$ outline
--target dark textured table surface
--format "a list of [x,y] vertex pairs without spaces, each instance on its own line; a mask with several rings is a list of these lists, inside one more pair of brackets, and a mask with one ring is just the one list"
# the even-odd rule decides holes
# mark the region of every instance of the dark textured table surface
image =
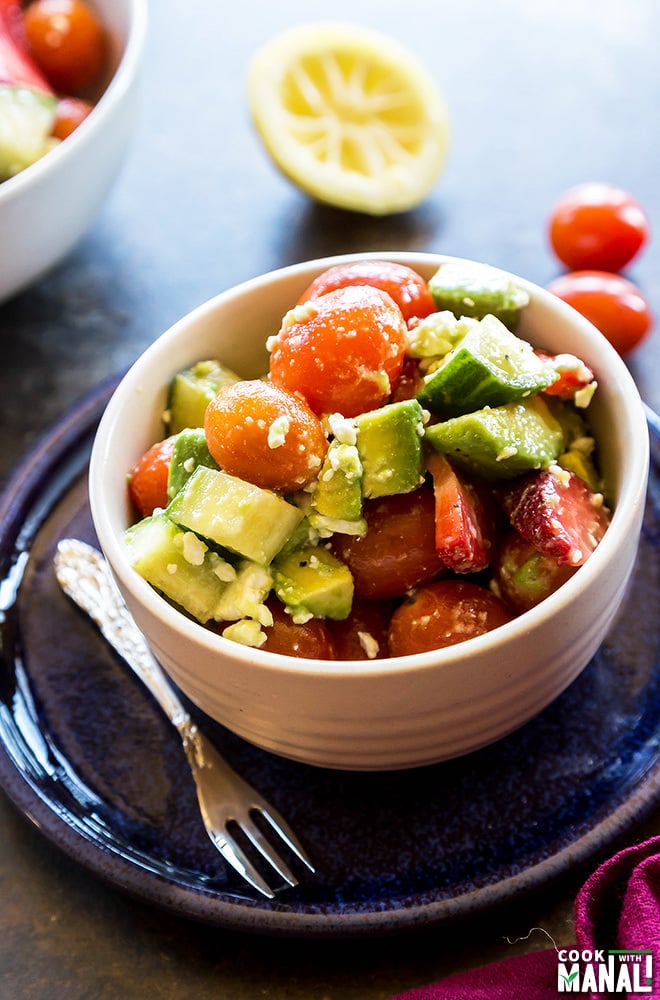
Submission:
[[[656,68],[660,10],[656,0],[527,2],[514,0],[416,4],[335,0],[331,16],[356,20],[396,36],[423,57],[446,95],[452,122],[451,150],[444,174],[426,202],[407,215],[376,220],[314,205],[276,173],[260,147],[248,119],[245,91],[246,66],[254,49],[280,28],[330,13],[295,0],[234,6],[161,0],[151,9],[140,123],[123,172],[89,231],[71,255],[34,287],[0,307],[2,362],[0,366],[0,480],[4,480],[35,439],[87,390],[128,366],[155,337],[191,308],[234,283],[281,265],[337,252],[394,249],[431,250],[486,260],[545,285],[560,271],[545,242],[546,219],[557,196],[575,183],[595,179],[612,181],[631,191],[647,209],[653,229],[660,233],[660,76]],[[189,923],[130,899],[76,867],[0,795],[0,996],[9,999],[153,998],[381,998],[446,974],[548,943],[533,927],[542,927],[559,943],[572,941],[571,904],[586,871],[576,871],[546,892],[512,902],[505,912],[457,926],[383,941],[308,942],[251,937]],[[659,331],[627,359],[645,398],[660,408]],[[629,271],[660,318],[660,244],[655,237]],[[660,831],[660,810],[626,833],[626,843]]]

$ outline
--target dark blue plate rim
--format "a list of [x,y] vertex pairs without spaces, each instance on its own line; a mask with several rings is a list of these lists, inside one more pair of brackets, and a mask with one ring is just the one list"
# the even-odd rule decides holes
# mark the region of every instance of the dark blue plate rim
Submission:
[[[21,688],[30,712],[30,677],[16,656],[10,665],[17,688],[0,690],[0,786],[17,807],[52,842],[88,870],[123,891],[182,916],[233,929],[291,936],[342,937],[426,927],[473,915],[510,901],[513,896],[542,887],[607,847],[657,803],[660,786],[660,680],[658,676],[657,637],[653,631],[641,640],[643,684],[635,701],[633,724],[623,719],[629,731],[611,751],[598,747],[588,790],[591,811],[579,813],[584,803],[567,777],[565,802],[560,790],[542,822],[543,837],[518,837],[507,856],[496,854],[471,861],[469,823],[454,823],[451,835],[467,837],[463,854],[454,853],[444,869],[441,823],[447,820],[441,800],[449,788],[456,797],[466,778],[478,786],[473,799],[461,798],[471,812],[492,808],[499,794],[508,796],[505,809],[519,814],[522,823],[535,821],[534,805],[522,807],[515,799],[517,757],[531,746],[530,771],[544,771],[537,748],[549,734],[555,739],[561,713],[572,720],[574,732],[588,706],[584,691],[573,688],[562,696],[560,709],[551,708],[510,739],[461,761],[408,772],[410,782],[429,787],[437,798],[421,819],[417,812],[409,818],[412,850],[424,851],[423,835],[433,841],[436,851],[425,874],[400,880],[397,872],[376,867],[361,880],[359,848],[333,841],[332,814],[323,829],[306,831],[320,851],[322,840],[331,855],[343,854],[343,865],[327,876],[323,892],[306,883],[293,893],[271,902],[255,897],[231,881],[215,882],[191,865],[168,866],[152,852],[121,838],[111,825],[90,818],[79,809],[86,789],[75,781],[75,762],[60,758],[64,771],[40,770],[31,749],[28,755],[16,726],[16,691]],[[8,480],[0,496],[0,624],[7,629],[34,538],[61,498],[84,475],[95,427],[117,381],[112,378],[79,401],[34,444]],[[304,782],[319,795],[325,787],[335,789],[342,776],[279,761],[255,748],[245,748],[229,734],[228,749],[291,783],[285,794],[292,802],[305,793]],[[647,508],[646,551],[642,591],[658,587],[658,517],[657,470],[654,466]],[[602,660],[587,667],[593,678],[608,670],[621,682],[617,645],[602,652]],[[52,737],[34,709],[31,739],[43,740],[57,754]],[[602,722],[611,705],[605,694],[588,719],[590,738],[592,723]],[[394,805],[378,819],[395,820],[396,797],[405,779],[393,774]],[[519,801],[540,795],[539,782],[532,780]],[[567,767],[567,759],[552,749],[548,766]],[[387,790],[387,775],[363,779]],[[615,776],[611,774],[616,753],[625,761]],[[386,828],[382,833],[383,859],[389,859]],[[400,801],[419,807],[420,799],[402,794]],[[70,787],[63,790],[63,772],[74,775]],[[490,768],[499,768],[498,788],[491,780]],[[334,809],[345,822],[347,816],[335,799]],[[67,807],[67,795],[75,799],[74,808]]]

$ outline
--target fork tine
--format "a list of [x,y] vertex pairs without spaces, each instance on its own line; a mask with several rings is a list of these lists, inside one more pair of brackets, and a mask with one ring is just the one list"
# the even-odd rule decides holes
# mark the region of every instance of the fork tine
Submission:
[[273,846],[263,835],[250,816],[240,820],[240,829],[264,859],[265,858],[286,883],[292,887],[298,885],[298,880],[285,862],[278,854]]
[[269,899],[275,898],[275,893],[270,887],[240,847],[232,839],[223,836],[218,830],[208,831],[208,835],[220,853],[230,865],[234,869],[250,884]]
[[266,804],[259,805],[260,814],[268,821],[273,829],[283,840],[287,844],[289,848],[305,865],[310,872],[314,874],[316,870],[314,866],[307,855],[300,842],[287,823],[274,807]]

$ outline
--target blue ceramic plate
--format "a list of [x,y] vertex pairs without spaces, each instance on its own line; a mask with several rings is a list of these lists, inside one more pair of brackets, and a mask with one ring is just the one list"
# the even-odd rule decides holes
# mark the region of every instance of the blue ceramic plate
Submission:
[[659,622],[647,609],[657,608],[660,585],[657,466],[653,473],[639,557],[628,598],[606,642],[578,680],[555,703],[517,733],[491,747],[452,762],[400,773],[364,774],[321,770],[269,755],[216,726],[200,721],[236,768],[285,814],[318,865],[318,875],[270,903],[247,890],[213,850],[198,817],[194,790],[177,737],[146,692],[104,644],[95,629],[59,591],[51,566],[57,540],[67,535],[95,541],[87,502],[86,467],[95,427],[113,386],[107,384],[77,405],[29,453],[0,498],[0,583],[2,642],[0,672],[0,784],[19,809],[72,858],[119,889],[184,916],[235,929],[304,936],[346,936],[433,925],[479,912],[539,886],[605,847],[656,801],[659,782],[660,707]]

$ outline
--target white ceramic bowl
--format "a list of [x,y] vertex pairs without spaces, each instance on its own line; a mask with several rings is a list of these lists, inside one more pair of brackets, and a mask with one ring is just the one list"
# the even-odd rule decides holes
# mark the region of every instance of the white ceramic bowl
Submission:
[[92,112],[73,134],[41,159],[12,178],[0,183],[0,231],[1,237],[0,302],[21,291],[59,261],[70,251],[92,221],[120,168],[135,122],[137,98],[137,85],[146,31],[146,0],[94,0],[94,5],[112,38],[113,72],[107,87]]
[[540,605],[491,633],[442,650],[398,658],[346,663],[297,659],[241,646],[222,638],[178,613],[129,566],[121,539],[130,517],[125,475],[144,451],[163,434],[161,420],[170,376],[197,360],[214,355],[247,378],[267,371],[266,336],[278,331],[281,318],[316,274],[335,263],[358,256],[397,259],[429,277],[445,257],[403,253],[360,255],[309,262],[270,273],[225,292],[186,316],[150,346],[120,383],[103,416],[94,445],[90,473],[91,506],[98,537],[129,606],[160,661],[180,688],[207,714],[249,741],[284,756],[327,767],[365,770],[403,768],[440,761],[475,750],[518,728],[556,698],[582,671],[602,641],[621,602],[637,551],[648,473],[648,439],[644,413],[635,385],[620,358],[588,322],[551,294],[518,278],[532,296],[519,332],[552,352],[574,352],[595,369],[600,386],[589,413],[598,440],[603,470],[615,505],[611,524],[597,550],[567,583]]

